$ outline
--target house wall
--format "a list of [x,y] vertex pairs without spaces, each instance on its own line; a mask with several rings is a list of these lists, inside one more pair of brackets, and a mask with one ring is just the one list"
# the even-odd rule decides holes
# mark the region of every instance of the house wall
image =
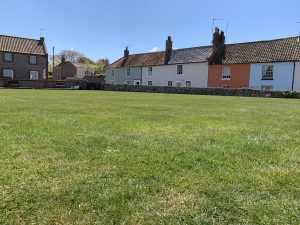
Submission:
[[208,77],[208,63],[192,63],[190,64],[179,64],[183,66],[183,74],[177,74],[177,65],[173,65],[153,66],[152,69],[152,76],[148,76],[148,67],[142,67],[142,85],[148,85],[148,81],[152,81],[152,86],[168,86],[168,81],[172,81],[172,85],[175,86],[177,82],[181,82],[181,87],[186,87],[186,81],[191,81],[191,87],[198,87],[202,88],[207,87]]
[[[292,62],[283,62],[281,63],[263,63],[251,64],[250,75],[250,88],[253,89],[261,89],[261,86],[265,85],[269,85],[273,86],[273,90],[292,90],[293,77],[294,69],[294,63]],[[273,73],[273,80],[262,80],[262,76],[263,66],[265,66],[266,65],[272,65],[274,66]]]
[[294,90],[300,92],[300,62],[296,62],[295,66],[295,70],[294,85]]
[[13,55],[13,62],[4,62],[3,57],[4,59],[4,52],[0,52],[0,78],[4,77],[3,76],[3,69],[13,69],[14,71],[14,80],[29,80],[30,78],[30,71],[38,71],[39,75],[39,80],[45,79],[47,75],[48,65],[48,57],[47,55],[43,56],[36,55],[37,57],[37,65],[30,65],[29,60],[30,54],[24,54],[12,53]]
[[107,69],[106,72],[106,82],[109,84],[113,84],[111,83],[118,84],[125,84],[125,82],[129,81],[129,85],[134,85],[134,80],[140,80],[141,83],[142,81],[142,71],[141,67],[130,67],[131,71],[130,76],[127,76],[127,68],[116,68],[114,69],[115,73],[115,76],[112,76],[113,72],[112,73],[113,69]]
[[54,79],[59,80],[64,80],[69,77],[75,77],[76,73],[77,73],[76,68],[72,63],[68,62],[64,62],[57,66],[54,71]]
[[[221,87],[228,86],[231,88],[248,88],[249,86],[250,68],[250,64],[230,64],[228,65],[209,65],[208,80],[208,87],[213,88],[217,88]],[[231,69],[231,78],[228,80],[223,80],[222,77],[222,71],[223,67],[230,67]]]

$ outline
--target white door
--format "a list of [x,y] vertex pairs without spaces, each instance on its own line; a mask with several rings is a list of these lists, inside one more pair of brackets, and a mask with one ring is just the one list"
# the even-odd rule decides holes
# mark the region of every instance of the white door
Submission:
[[176,87],[181,87],[182,86],[182,82],[180,81],[176,81],[175,84]]
[[38,75],[38,71],[30,71],[30,80],[38,80],[39,79]]
[[134,85],[139,86],[141,82],[139,81],[141,80],[134,80]]

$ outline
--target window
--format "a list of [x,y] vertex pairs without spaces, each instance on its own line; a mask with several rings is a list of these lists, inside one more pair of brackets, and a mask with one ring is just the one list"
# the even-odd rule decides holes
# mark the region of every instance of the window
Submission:
[[186,87],[191,87],[191,81],[186,81]]
[[30,64],[35,65],[37,64],[37,57],[35,56],[30,56]]
[[273,90],[273,86],[271,85],[262,85],[261,88],[261,90],[268,91],[269,91]]
[[7,62],[12,62],[13,60],[13,55],[10,53],[4,53],[4,61]]
[[229,89],[231,87],[227,85],[224,85],[220,87],[223,87],[221,88]]
[[180,74],[178,75],[183,74],[183,65],[177,65],[177,74]]
[[177,87],[181,87],[182,86],[182,82],[178,81],[176,82],[175,83],[176,88]]
[[152,81],[148,81],[148,86],[152,86]]
[[129,76],[131,75],[131,69],[129,68],[127,68],[127,74],[126,72],[127,76]]
[[14,73],[13,69],[3,69],[3,77],[8,78],[9,78],[13,79]]
[[173,86],[172,81],[168,81],[168,86],[171,87]]
[[114,77],[115,75],[115,70],[112,70],[112,72],[111,76]]
[[148,67],[148,76],[150,76],[151,78],[152,74],[152,67]]
[[223,67],[222,70],[222,79],[225,80],[230,80],[231,78],[231,67]]
[[111,84],[114,85],[115,83],[114,79],[113,81],[112,79]]
[[30,80],[38,80],[39,79],[39,75],[38,71],[30,71]]
[[124,84],[129,85],[130,84],[130,80],[129,82],[128,80],[124,82]]
[[267,66],[263,66],[262,77],[263,80],[272,80],[273,78],[273,74],[274,66],[266,65]]

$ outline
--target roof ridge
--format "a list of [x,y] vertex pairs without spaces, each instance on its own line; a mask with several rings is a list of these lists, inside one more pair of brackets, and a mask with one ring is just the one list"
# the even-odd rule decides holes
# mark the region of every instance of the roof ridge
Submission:
[[265,42],[269,42],[283,40],[291,39],[296,38],[300,38],[300,36],[290,36],[292,37],[280,38],[265,40],[253,41],[245,42],[241,42],[235,43],[225,44],[225,46],[228,45],[232,45],[245,44],[258,43]]
[[15,36],[7,35],[0,34],[0,36],[5,37],[15,38],[28,40],[39,41],[39,39],[27,38]]
[[[199,48],[203,48],[212,47],[212,45],[205,45],[203,46],[189,47],[185,48],[173,49],[173,51],[179,51],[193,49]],[[164,53],[166,52],[164,51],[158,51],[154,52],[148,52],[142,53],[130,54],[129,56],[144,55],[149,54]],[[124,57],[120,58],[121,59]]]

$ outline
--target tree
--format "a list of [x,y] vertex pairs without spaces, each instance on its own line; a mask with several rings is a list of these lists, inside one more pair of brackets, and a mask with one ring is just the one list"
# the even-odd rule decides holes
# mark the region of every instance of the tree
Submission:
[[109,62],[110,61],[106,58],[102,59],[99,59],[96,63],[97,70],[97,74],[95,75],[100,76],[105,76],[105,72],[106,68],[110,65]]
[[95,65],[95,62],[88,58],[83,56],[83,57],[80,58],[78,62],[84,64],[90,64]]
[[[49,55],[48,68],[49,78],[53,77],[53,56],[51,55]],[[54,58],[54,67],[58,66],[61,62],[61,57],[59,55],[55,55]]]
[[75,63],[79,62],[80,58],[84,57],[84,54],[81,53],[77,51],[73,50],[62,50],[59,55],[62,56],[63,54],[67,62],[68,61]]

